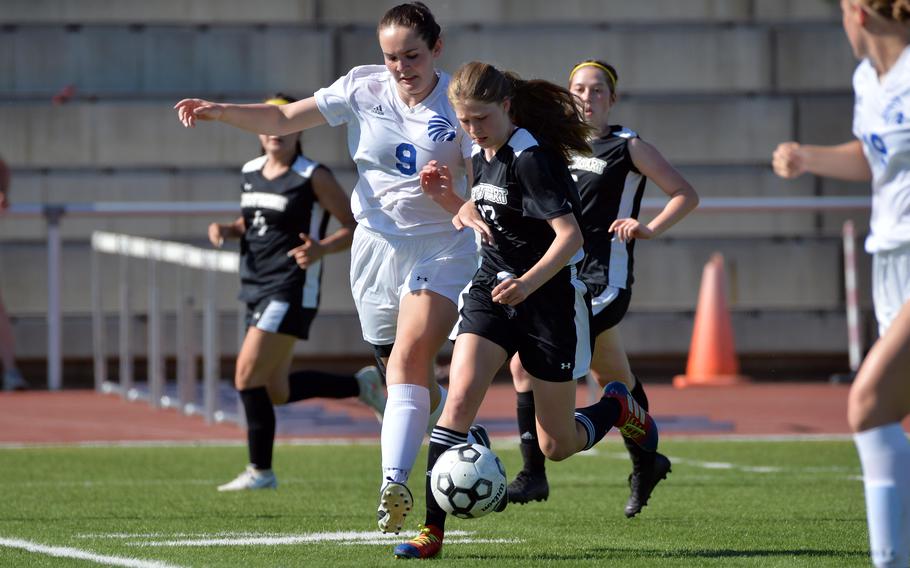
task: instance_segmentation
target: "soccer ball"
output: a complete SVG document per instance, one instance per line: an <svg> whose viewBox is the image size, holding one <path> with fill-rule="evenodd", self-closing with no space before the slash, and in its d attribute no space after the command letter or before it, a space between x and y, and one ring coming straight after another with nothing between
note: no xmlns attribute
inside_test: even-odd
<svg viewBox="0 0 910 568"><path fill-rule="evenodd" d="M433 467L431 474L431 487L434 498L442 509L448 513L460 518L475 518L483 516L494 510L501 499L506 498L506 477L505 470L499 458L489 448L476 444L459 444L449 449L440 456Z"/></svg>

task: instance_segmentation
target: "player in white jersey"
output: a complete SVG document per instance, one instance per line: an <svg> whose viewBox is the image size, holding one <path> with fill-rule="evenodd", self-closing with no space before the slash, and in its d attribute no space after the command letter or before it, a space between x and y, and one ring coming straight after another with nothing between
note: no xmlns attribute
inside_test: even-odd
<svg viewBox="0 0 910 568"><path fill-rule="evenodd" d="M862 464L872 558L874 565L906 568L910 561L910 443L900 423L910 412L910 356L910 153L910 0L842 0L843 25L855 56L861 60L853 76L855 96L853 131L857 139L838 146L808 146L791 142L779 145L773 156L774 171L788 179L806 172L843 179L872 182L872 215L865 249L873 255L873 299L881 337L867 356L849 393L848 417Z"/></svg>
<svg viewBox="0 0 910 568"><path fill-rule="evenodd" d="M416 1L389 9L377 27L385 66L358 67L314 96L286 106L221 104L197 99L184 99L175 105L180 120L189 128L199 120L218 120L252 132L281 135L325 124L347 124L349 149L360 174L351 202L357 223L352 250L351 282L364 336L387 366L388 397L381 435L383 479L378 516L379 530L398 532L413 504L406 483L433 412L438 416L445 398L433 375L435 357L456 320L456 298L477 269L477 248L471 231L456 232L449 221L465 201L466 177L470 176L470 150L445 96L448 77L433 67L442 50L441 31L428 7ZM446 166L452 174L446 185L432 194L422 192L419 181L420 168L432 161Z"/></svg>

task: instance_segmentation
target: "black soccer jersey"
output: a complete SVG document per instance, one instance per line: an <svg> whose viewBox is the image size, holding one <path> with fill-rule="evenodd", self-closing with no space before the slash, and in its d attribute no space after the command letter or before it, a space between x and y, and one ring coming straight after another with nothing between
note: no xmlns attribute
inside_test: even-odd
<svg viewBox="0 0 910 568"><path fill-rule="evenodd" d="M623 289L631 287L633 280L633 254L635 239L625 243L612 240L613 234L607 231L613 220L620 218L638 218L641 201L647 180L633 164L628 147L628 141L638 136L635 132L618 125L612 127L607 135L592 141L592 157L575 156L569 166L580 195L582 206L582 219L586 242L586 255L582 263L580 277L587 283L608 285Z"/></svg>
<svg viewBox="0 0 910 568"><path fill-rule="evenodd" d="M488 162L485 157L483 150L475 146L473 155L474 185L472 189L472 198L479 212L492 231L494 237L492 245L483 244L481 251L484 266L497 271L507 271L521 276L541 259L556 236L547 221L573 212L581 225L581 207L576 188L561 157L553 151L543 149L526 129L516 129L508 140ZM580 250L572 260L573 264L579 261L582 254Z"/></svg>
<svg viewBox="0 0 910 568"><path fill-rule="evenodd" d="M261 173L268 157L262 156L244 164L242 171L241 207L246 229L241 241L240 273L242 286L239 298L246 302L254 302L273 294L303 290L302 307L313 308L318 307L321 262L316 263L306 270L301 270L293 258L287 255L288 251L302 244L300 232L317 241L325 236L329 215L320 205L313 191L311 177L320 165L299 155L289 170L275 179L268 180Z"/></svg>

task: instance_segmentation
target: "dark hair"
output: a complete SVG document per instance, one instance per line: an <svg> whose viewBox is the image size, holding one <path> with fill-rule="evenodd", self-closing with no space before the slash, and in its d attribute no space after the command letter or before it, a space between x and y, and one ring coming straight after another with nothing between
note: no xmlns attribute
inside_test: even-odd
<svg viewBox="0 0 910 568"><path fill-rule="evenodd" d="M878 14L887 19L902 23L910 22L910 0L861 0L861 4Z"/></svg>
<svg viewBox="0 0 910 568"><path fill-rule="evenodd" d="M588 137L592 130L579 115L573 95L564 88L544 80L523 80L517 74L500 71L490 64L474 61L464 65L455 72L448 87L448 97L452 103L471 100L486 103L501 103L508 99L511 101L509 115L514 124L531 132L543 147L556 151L568 161L572 153L591 154Z"/></svg>
<svg viewBox="0 0 910 568"><path fill-rule="evenodd" d="M435 46L441 35L441 29L429 8L421 2L416 1L398 5L388 10L381 19L377 27L377 32L387 27L394 26L406 27L415 30L431 51Z"/></svg>
<svg viewBox="0 0 910 568"><path fill-rule="evenodd" d="M605 74L607 86L609 87L611 94L615 96L618 82L618 74L615 67L601 60L593 59L587 59L576 64L570 72L569 79L570 85L573 76L579 69L590 66L598 69Z"/></svg>
<svg viewBox="0 0 910 568"><path fill-rule="evenodd" d="M278 101L280 100L287 101L283 104L287 104L297 102L299 99L281 92L277 92L264 100L265 103L269 103L272 101ZM303 155L300 137L301 133L298 131L298 137L295 144L296 155ZM261 145L260 148L261 154L265 155L265 150Z"/></svg>

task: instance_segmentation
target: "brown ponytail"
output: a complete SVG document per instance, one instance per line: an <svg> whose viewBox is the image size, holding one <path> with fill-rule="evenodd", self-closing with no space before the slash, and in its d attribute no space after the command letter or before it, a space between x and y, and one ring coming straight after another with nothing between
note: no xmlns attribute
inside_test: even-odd
<svg viewBox="0 0 910 568"><path fill-rule="evenodd" d="M523 80L516 74L509 72L503 73L490 64L474 61L464 65L455 72L449 85L448 95L451 102L475 101L485 103L502 103L507 99L511 101L509 115L514 124L531 132L542 147L558 152L567 161L572 153L590 154L588 138L592 130L579 116L573 95L564 88L544 80Z"/></svg>
<svg viewBox="0 0 910 568"><path fill-rule="evenodd" d="M887 19L901 23L905 23L910 22L910 0L861 0L862 4L871 11Z"/></svg>

